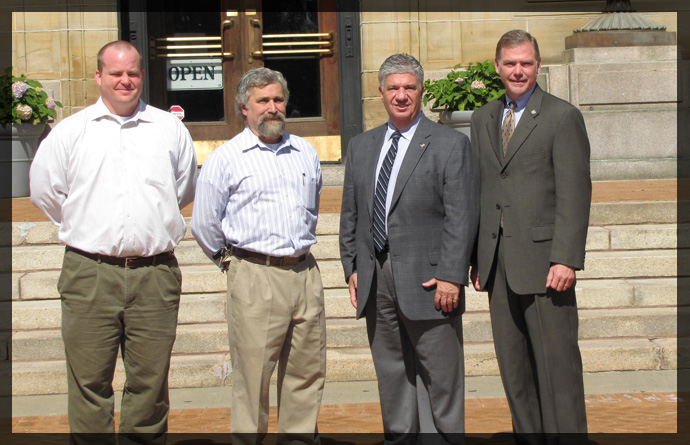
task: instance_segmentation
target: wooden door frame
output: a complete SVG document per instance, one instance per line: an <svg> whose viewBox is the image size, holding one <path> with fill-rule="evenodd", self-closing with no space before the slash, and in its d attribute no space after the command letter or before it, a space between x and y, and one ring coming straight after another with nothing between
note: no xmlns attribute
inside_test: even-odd
<svg viewBox="0 0 690 445"><path fill-rule="evenodd" d="M360 9L358 0L336 0L336 13L338 36L337 44L338 81L340 104L340 128L341 150L343 160L350 139L355 135L361 133L363 126L362 115L361 56ZM120 38L129 41L138 48L142 55L142 68L148 72L148 40L146 0L128 0L121 3L122 7L120 14ZM141 97L145 102L149 103L149 77L146 76ZM236 118L233 110L226 110L226 118ZM230 139L229 130L227 135L221 139ZM224 127L229 128L226 122ZM187 124L188 128L194 126ZM227 91L223 94L231 94Z"/></svg>

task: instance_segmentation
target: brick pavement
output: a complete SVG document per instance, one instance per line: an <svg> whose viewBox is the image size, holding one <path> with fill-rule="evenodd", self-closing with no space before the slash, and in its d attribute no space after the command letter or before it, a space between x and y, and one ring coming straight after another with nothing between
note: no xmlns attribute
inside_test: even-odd
<svg viewBox="0 0 690 445"><path fill-rule="evenodd" d="M620 394L592 394L586 396L586 406L590 433L677 433L677 393L626 393ZM378 403L324 404L319 415L319 429L322 434L382 433L380 408ZM468 434L495 436L511 432L511 421L507 402L504 398L466 399L466 430ZM230 425L230 408L225 408L172 409L169 420L169 433L228 434ZM65 433L69 431L66 415L54 416L38 416L18 417L12 418L12 433ZM276 432L277 410L272 406L269 415L269 432ZM120 414L116 413L116 425Z"/></svg>

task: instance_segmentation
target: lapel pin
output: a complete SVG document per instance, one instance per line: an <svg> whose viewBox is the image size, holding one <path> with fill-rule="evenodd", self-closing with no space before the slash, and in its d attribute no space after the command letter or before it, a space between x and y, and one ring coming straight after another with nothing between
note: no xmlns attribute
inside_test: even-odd
<svg viewBox="0 0 690 445"><path fill-rule="evenodd" d="M420 143L420 146L423 150L426 146L426 143Z"/></svg>
<svg viewBox="0 0 690 445"><path fill-rule="evenodd" d="M531 114L534 115L536 114L536 110L531 110Z"/></svg>

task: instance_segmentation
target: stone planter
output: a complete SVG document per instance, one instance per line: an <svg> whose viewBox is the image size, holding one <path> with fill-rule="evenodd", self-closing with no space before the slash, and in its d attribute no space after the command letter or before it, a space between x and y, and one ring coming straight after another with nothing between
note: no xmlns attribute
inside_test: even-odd
<svg viewBox="0 0 690 445"><path fill-rule="evenodd" d="M440 123L464 134L470 138L470 124L473 111L453 111L445 110L440 112Z"/></svg>
<svg viewBox="0 0 690 445"><path fill-rule="evenodd" d="M39 144L39 140L45 129L45 124L32 125L28 124L6 124L0 126L0 141L3 152L0 165L2 179L12 177L11 198L29 196L29 169ZM2 198L10 197L8 180L3 179L4 183L0 193ZM10 142L12 152L11 159L9 155Z"/></svg>

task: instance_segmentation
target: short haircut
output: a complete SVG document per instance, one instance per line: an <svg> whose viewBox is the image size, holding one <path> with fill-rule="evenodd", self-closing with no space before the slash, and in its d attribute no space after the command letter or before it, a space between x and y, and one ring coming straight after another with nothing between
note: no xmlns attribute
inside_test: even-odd
<svg viewBox="0 0 690 445"><path fill-rule="evenodd" d="M104 64L103 60L105 51L111 47L121 51L127 51L134 50L138 55L139 69L142 69L142 56L139 50L134 45L127 41L121 40L117 40L119 41L114 41L107 44L100 49L97 55L97 68L99 72L102 71Z"/></svg>
<svg viewBox="0 0 690 445"><path fill-rule="evenodd" d="M500 56L502 48L514 48L520 46L528 41L532 45L536 58L539 59L540 57L539 47L536 39L531 34L526 31L518 29L514 29L505 33L499 40L496 47L496 60L500 60Z"/></svg>
<svg viewBox="0 0 690 445"><path fill-rule="evenodd" d="M287 86L287 82L281 72L264 67L259 67L247 71L243 76L237 86L236 101L236 112L244 117L241 107L242 104L248 107L248 100L252 89L257 87L261 88L274 83L279 83L282 87L285 104L287 104L289 97L289 91Z"/></svg>
<svg viewBox="0 0 690 445"><path fill-rule="evenodd" d="M418 60L412 56L407 54L393 54L386 59L381 66L378 73L378 78L381 89L383 89L386 78L392 74L412 74L416 77L419 89L423 88L424 80L424 71Z"/></svg>

